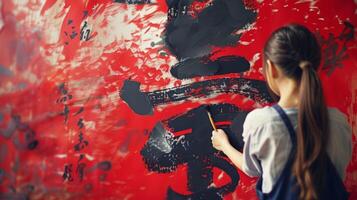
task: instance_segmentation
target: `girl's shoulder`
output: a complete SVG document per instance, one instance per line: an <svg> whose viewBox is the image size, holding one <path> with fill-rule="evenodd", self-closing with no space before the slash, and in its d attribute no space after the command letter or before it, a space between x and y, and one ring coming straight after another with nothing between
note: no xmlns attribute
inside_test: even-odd
<svg viewBox="0 0 357 200"><path fill-rule="evenodd" d="M335 107L328 107L328 113L330 122L347 123L348 123L347 118L347 116L337 108Z"/></svg>
<svg viewBox="0 0 357 200"><path fill-rule="evenodd" d="M254 120L261 119L260 121L265 122L280 120L279 115L275 109L271 106L264 106L266 107L257 108L248 113L247 117L249 121L250 120ZM284 110L288 115L295 114L297 110L298 109L292 108L285 109L284 107Z"/></svg>
<svg viewBox="0 0 357 200"><path fill-rule="evenodd" d="M248 115L247 115L244 123L244 127L247 129L251 129L253 128L262 126L268 124L277 122L279 123L282 121L281 120L278 113L277 113L273 107L269 106L264 106L266 107L258 108L257 108L248 113ZM286 113L290 114L290 110Z"/></svg>
<svg viewBox="0 0 357 200"><path fill-rule="evenodd" d="M262 143L267 140L280 140L285 139L285 135L289 138L288 134L283 134L282 130L285 130L285 125L277 112L273 107L269 106L264 107L255 109L248 114L243 125L243 133L242 135L245 142L250 138L252 144L254 144L258 146ZM297 118L292 116L297 111L284 109L289 117L292 119Z"/></svg>
<svg viewBox="0 0 357 200"><path fill-rule="evenodd" d="M329 122L329 126L331 133L332 140L336 140L334 139L341 140L351 140L352 135L352 131L351 127L349 123L346 115L338 109L336 108L330 107L328 108Z"/></svg>
<svg viewBox="0 0 357 200"><path fill-rule="evenodd" d="M284 126L283 122L281 118L274 108L270 106L266 106L261 108L257 108L248 113L244 122L243 128L247 130L249 129L252 130L261 128L266 127L271 127ZM348 129L350 125L349 124L346 115L338 109L333 107L328 107L329 122L332 129L336 129L336 127L344 127ZM298 118L298 108L285 108L284 110L290 119L293 125L296 126Z"/></svg>
<svg viewBox="0 0 357 200"><path fill-rule="evenodd" d="M246 123L250 123L250 122L256 125L262 125L270 122L274 122L281 121L279 114L278 114L272 106L266 106L261 108L257 108L248 113L248 114L245 121ZM333 107L328 107L328 114L330 122L347 123L348 123L347 118L347 116L337 108ZM298 108L284 108L284 110L289 117L293 120L297 117L298 112Z"/></svg>

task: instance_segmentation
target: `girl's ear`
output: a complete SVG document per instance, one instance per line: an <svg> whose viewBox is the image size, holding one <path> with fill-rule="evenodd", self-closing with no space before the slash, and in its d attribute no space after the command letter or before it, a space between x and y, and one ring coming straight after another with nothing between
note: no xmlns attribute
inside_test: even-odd
<svg viewBox="0 0 357 200"><path fill-rule="evenodd" d="M273 79L274 77L274 79L278 77L278 70L275 64L269 60L267 60L268 70L272 77Z"/></svg>

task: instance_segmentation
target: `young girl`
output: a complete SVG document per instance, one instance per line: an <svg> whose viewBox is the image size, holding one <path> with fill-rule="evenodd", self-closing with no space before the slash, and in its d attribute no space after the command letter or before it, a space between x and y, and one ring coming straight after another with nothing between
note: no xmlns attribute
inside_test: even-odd
<svg viewBox="0 0 357 200"><path fill-rule="evenodd" d="M345 175L345 169L351 158L352 152L352 145L351 130L345 116L336 109L326 107L321 84L317 71L321 58L320 47L314 35L306 27L299 25L289 25L278 29L272 33L264 48L263 71L267 82L271 90L280 98L276 106L282 108L282 112L286 114L289 122L285 123L280 114L272 107L267 107L256 109L248 114L243 125L243 137L245 144L242 154L231 146L224 131L220 129L212 132L212 143L214 148L223 152L241 170L249 176L259 176L261 182L257 188L265 195L273 192L276 185L291 155L293 159L289 173L294 176L299 189L296 198L303 199L321 199L321 194L325 192L326 177L331 176L331 172L325 171L327 156L335 169L338 179L343 180ZM291 129L287 128L287 123L292 123Z"/></svg>

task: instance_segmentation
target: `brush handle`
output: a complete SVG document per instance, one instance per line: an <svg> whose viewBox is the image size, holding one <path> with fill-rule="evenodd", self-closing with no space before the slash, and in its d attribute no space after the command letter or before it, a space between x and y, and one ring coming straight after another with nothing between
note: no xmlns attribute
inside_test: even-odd
<svg viewBox="0 0 357 200"><path fill-rule="evenodd" d="M212 126L215 131L217 131L216 127L212 118L210 112L207 111L208 117Z"/></svg>

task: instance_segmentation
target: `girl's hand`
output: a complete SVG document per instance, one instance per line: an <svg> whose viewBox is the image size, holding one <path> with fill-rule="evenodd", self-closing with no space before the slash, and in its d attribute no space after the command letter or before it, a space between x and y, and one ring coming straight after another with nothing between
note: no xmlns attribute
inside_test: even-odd
<svg viewBox="0 0 357 200"><path fill-rule="evenodd" d="M223 151L223 149L229 146L230 144L227 136L225 132L221 129L217 129L216 131L212 131L212 136L211 138L213 147L218 150Z"/></svg>

